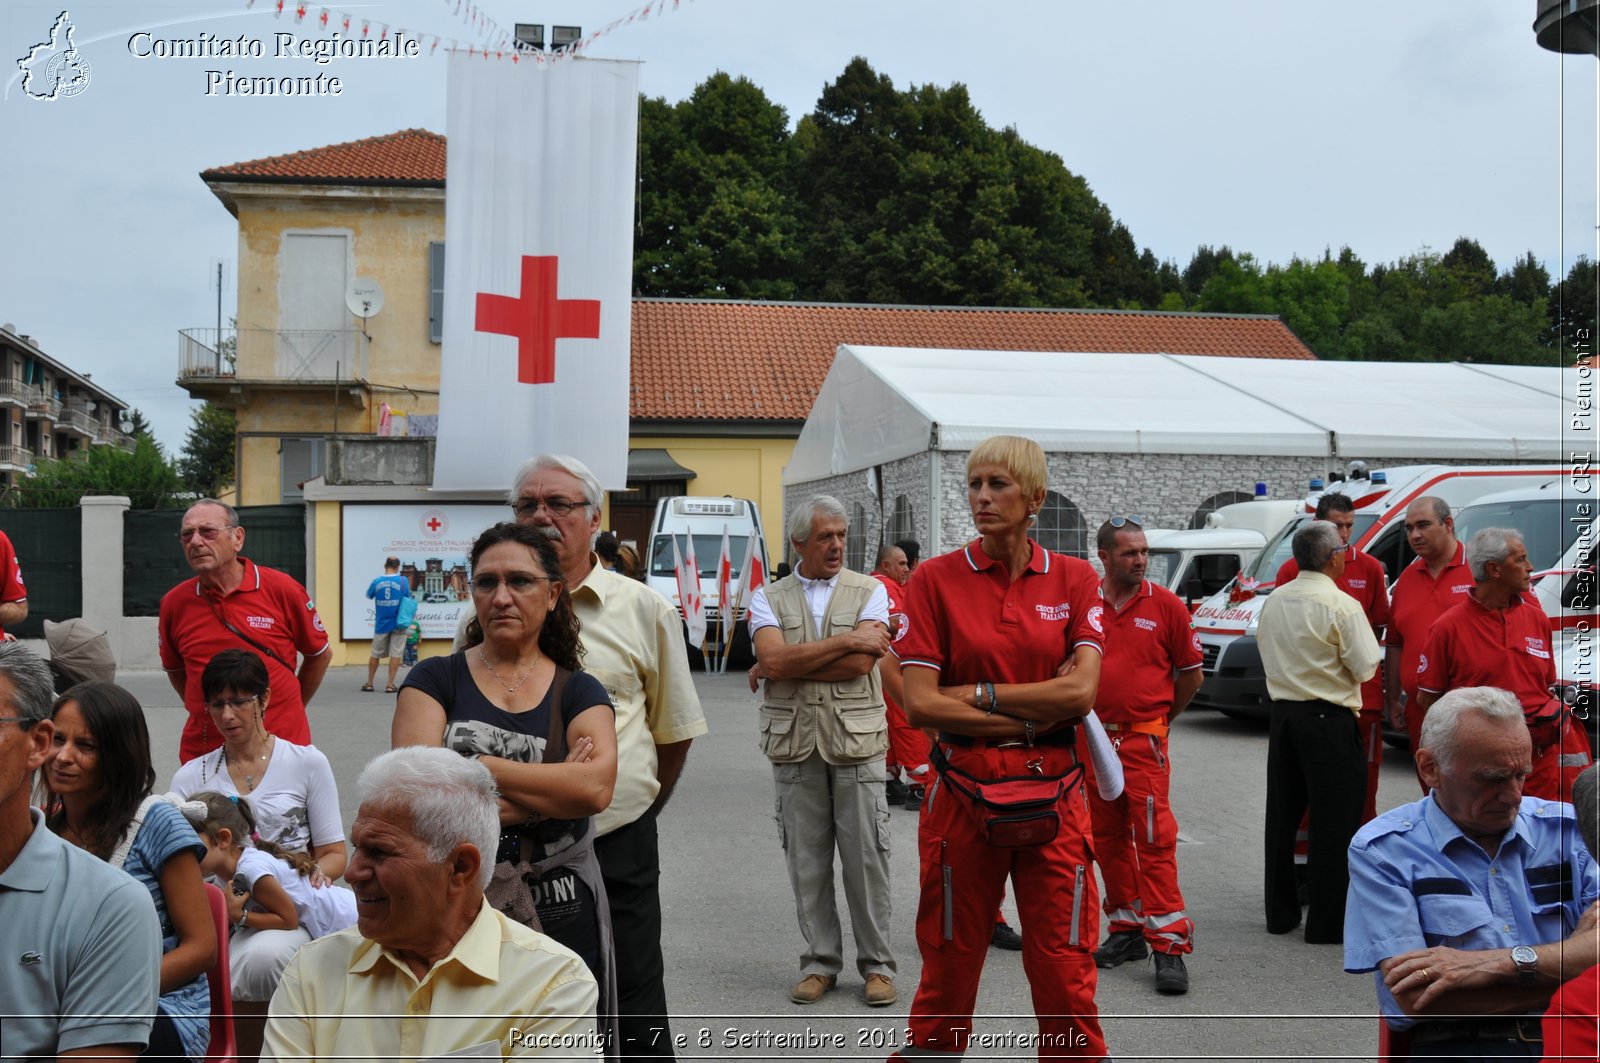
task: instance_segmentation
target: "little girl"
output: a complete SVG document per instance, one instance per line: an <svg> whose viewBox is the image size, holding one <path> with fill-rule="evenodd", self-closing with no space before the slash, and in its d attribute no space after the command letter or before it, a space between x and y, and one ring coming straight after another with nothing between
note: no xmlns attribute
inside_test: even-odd
<svg viewBox="0 0 1600 1063"><path fill-rule="evenodd" d="M234 929L229 944L229 967L241 1050L260 1036L255 1023L264 1024L267 1004L293 954L307 941L355 925L358 917L354 893L347 887L330 885L314 886L308 876L317 871L317 865L306 852L285 852L269 841L255 838L256 822L247 800L211 791L195 793L180 806L207 849L200 872L222 883Z"/></svg>

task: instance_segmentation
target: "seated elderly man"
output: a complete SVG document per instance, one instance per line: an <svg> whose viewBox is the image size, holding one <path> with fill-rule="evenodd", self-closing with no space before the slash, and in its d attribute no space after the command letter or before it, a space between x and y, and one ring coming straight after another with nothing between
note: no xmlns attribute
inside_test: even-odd
<svg viewBox="0 0 1600 1063"><path fill-rule="evenodd" d="M1417 762L1430 796L1380 815L1356 833L1349 850L1350 885L1346 918L1345 969L1352 973L1375 971L1379 1007L1392 1030L1411 1029L1414 1057L1464 1059L1542 1057L1540 1015L1558 983L1595 964L1600 873L1580 840L1571 805L1522 796L1522 784L1531 771L1532 746L1520 704L1510 692L1475 686L1450 691L1431 707L1422 726Z"/></svg>
<svg viewBox="0 0 1600 1063"><path fill-rule="evenodd" d="M405 747L373 759L357 780L360 803L351 834L354 853L344 876L358 899L358 926L303 945L286 970L270 1005L262 1059L298 1060L340 1058L414 1061L447 1055L545 1058L597 1054L597 985L576 953L494 911L483 896L500 833L498 798L489 772L479 763L442 748Z"/></svg>

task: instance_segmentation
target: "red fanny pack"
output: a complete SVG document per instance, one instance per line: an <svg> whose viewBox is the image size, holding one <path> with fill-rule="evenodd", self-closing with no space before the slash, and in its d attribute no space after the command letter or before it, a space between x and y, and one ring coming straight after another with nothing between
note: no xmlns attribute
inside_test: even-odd
<svg viewBox="0 0 1600 1063"><path fill-rule="evenodd" d="M1524 715L1534 747L1541 748L1557 745L1561 741L1562 727L1569 710L1563 701L1558 698L1552 697L1533 709L1524 708Z"/></svg>
<svg viewBox="0 0 1600 1063"><path fill-rule="evenodd" d="M936 743L931 757L935 767L950 786L973 801L990 845L1002 847L1026 847L1044 844L1055 839L1059 831L1060 817L1057 806L1069 787L1068 778L1082 773L1082 766L1076 764L1065 773L1053 776L1033 775L980 779L950 764ZM959 779L966 779L971 785L964 785Z"/></svg>

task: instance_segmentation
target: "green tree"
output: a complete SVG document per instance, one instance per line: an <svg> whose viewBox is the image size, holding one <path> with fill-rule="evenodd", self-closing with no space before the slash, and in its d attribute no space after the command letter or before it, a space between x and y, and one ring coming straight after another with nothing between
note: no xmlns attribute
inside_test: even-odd
<svg viewBox="0 0 1600 1063"><path fill-rule="evenodd" d="M235 459L236 419L233 411L206 402L191 412L191 424L176 466L186 488L190 491L205 497L218 497L226 487L235 481Z"/></svg>
<svg viewBox="0 0 1600 1063"><path fill-rule="evenodd" d="M1548 334L1553 344L1563 345L1567 352L1563 361L1596 353L1597 302L1600 298L1600 271L1593 260L1580 256L1570 268L1566 276L1552 291L1548 308Z"/></svg>
<svg viewBox="0 0 1600 1063"><path fill-rule="evenodd" d="M179 504L182 485L176 469L160 452L151 438L137 437L132 452L113 446L92 446L64 459L43 459L38 462L35 475L21 480L5 495L5 505L15 508L65 508L77 506L82 498L89 495L126 495L136 509L165 508Z"/></svg>
<svg viewBox="0 0 1600 1063"><path fill-rule="evenodd" d="M128 415L129 424L128 434L135 438L146 438L156 445L158 450L164 453L164 449L155 439L152 427L142 411L137 408L130 408Z"/></svg>

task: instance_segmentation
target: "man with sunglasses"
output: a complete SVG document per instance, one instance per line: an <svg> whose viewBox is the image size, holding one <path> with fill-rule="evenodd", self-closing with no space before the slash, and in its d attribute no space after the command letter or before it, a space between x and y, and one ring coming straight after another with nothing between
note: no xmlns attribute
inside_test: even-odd
<svg viewBox="0 0 1600 1063"><path fill-rule="evenodd" d="M1348 549L1332 522L1313 520L1296 531L1291 543L1300 574L1268 595L1261 612L1257 637L1271 700L1265 823L1265 914L1269 933L1284 934L1300 925L1302 916L1295 881L1294 840L1303 812L1310 822L1307 873L1309 905L1305 918L1305 940L1312 945L1342 943L1348 880L1346 851L1359 825L1365 778L1357 721L1362 702L1361 686L1375 674L1382 656L1371 625L1359 604L1338 587Z"/></svg>
<svg viewBox="0 0 1600 1063"><path fill-rule="evenodd" d="M1194 927L1180 890L1176 863L1177 823L1170 806L1169 726L1202 685L1202 656L1185 604L1169 590L1145 579L1150 549L1139 517L1114 517L1099 528L1096 547L1105 573L1100 587L1106 633L1096 710L1116 749L1124 775L1124 792L1113 800L1103 799L1094 786L1087 786L1096 850L1105 885L1103 907L1109 918L1108 936L1094 955L1097 967L1110 968L1146 956L1146 942L1154 955L1156 990L1164 995L1186 994L1190 979L1182 956L1193 952ZM1092 763L1085 734L1078 735L1080 763Z"/></svg>
<svg viewBox="0 0 1600 1063"><path fill-rule="evenodd" d="M252 649L267 665L271 697L264 722L268 732L296 745L309 745L312 739L305 708L321 683L330 662L328 636L307 589L287 574L259 565L240 555L246 534L232 508L214 499L201 499L185 512L178 536L194 576L165 594L159 608L159 650L170 683L182 697L189 714L180 739L179 762L186 762L220 745L222 740L212 724L201 689L201 673L214 655L226 649Z"/></svg>
<svg viewBox="0 0 1600 1063"><path fill-rule="evenodd" d="M574 609L580 621L585 670L604 685L615 707L619 765L611 805L595 818L596 848L610 908L616 965L621 1059L674 1058L667 1013L661 936L660 867L656 820L682 772L691 741L708 730L690 673L680 617L667 600L641 582L602 567L592 547L600 528L602 487L585 464L569 456L543 454L523 462L514 475L509 501L518 522L535 527L554 542ZM465 616L454 647L463 646Z"/></svg>

